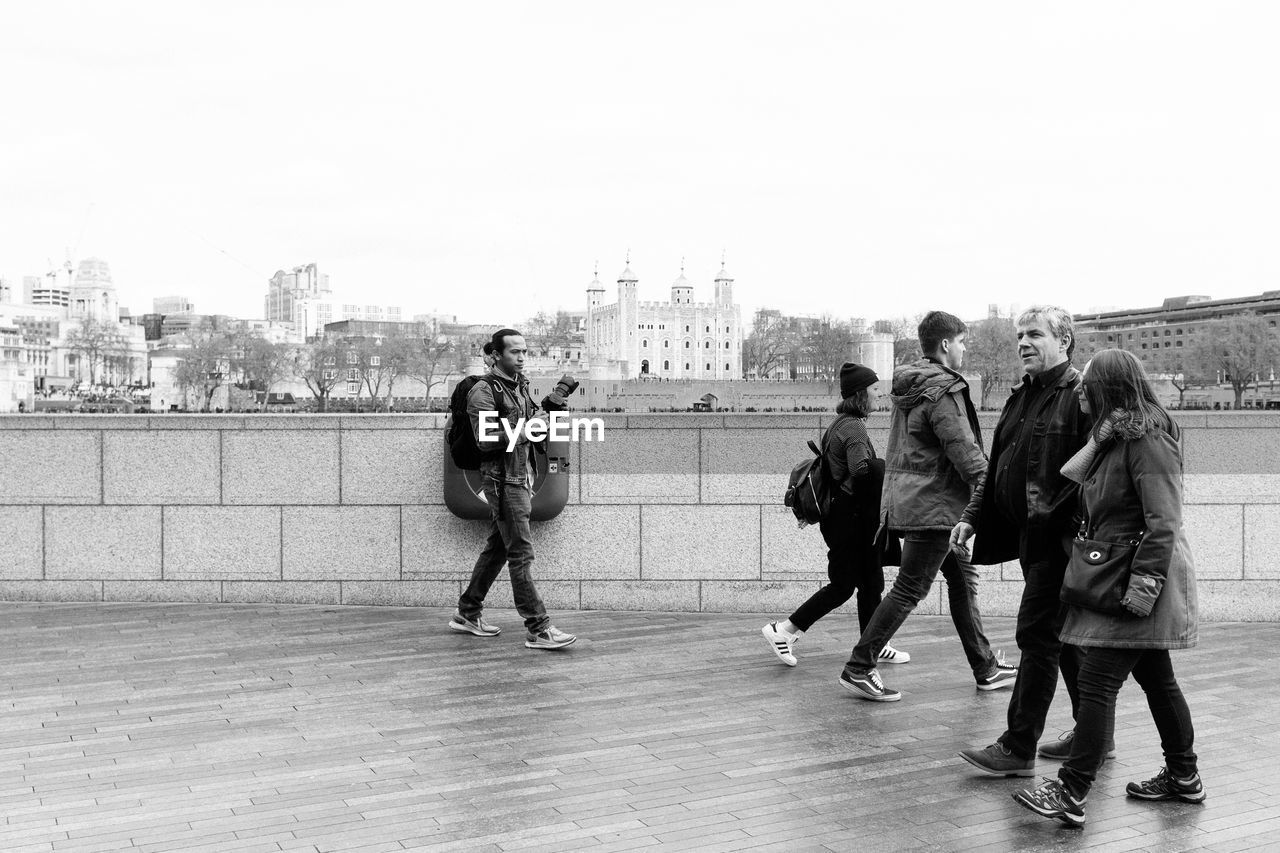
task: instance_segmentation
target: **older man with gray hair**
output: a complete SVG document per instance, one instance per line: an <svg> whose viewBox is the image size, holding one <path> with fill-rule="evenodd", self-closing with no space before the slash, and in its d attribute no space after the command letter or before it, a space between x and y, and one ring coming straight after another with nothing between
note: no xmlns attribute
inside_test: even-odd
<svg viewBox="0 0 1280 853"><path fill-rule="evenodd" d="M1019 559L1025 583L1017 617L1016 641L1022 656L1009 705L1007 730L991 746L963 750L959 755L985 773L996 776L1034 776L1037 748L1061 671L1071 699L1074 717L1077 704L1076 679L1079 665L1076 650L1057 639L1066 613L1059 596L1070 551L1079 485L1062 475L1061 467L1086 443L1092 420L1082 412L1076 395L1082 376L1069 362L1075 345L1072 317L1063 307L1041 305L1027 309L1016 320L1017 343L1025 374L1004 406L994 434L985 480L979 485L951 535L951 547L961 556L968 556L968 540L976 534L972 563L988 565ZM1069 751L1069 734L1039 749L1042 757L1065 758Z"/></svg>

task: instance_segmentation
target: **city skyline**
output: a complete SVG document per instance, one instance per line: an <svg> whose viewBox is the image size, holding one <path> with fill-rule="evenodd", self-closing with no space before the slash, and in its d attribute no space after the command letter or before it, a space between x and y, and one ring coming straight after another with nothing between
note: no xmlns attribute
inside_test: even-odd
<svg viewBox="0 0 1280 853"><path fill-rule="evenodd" d="M316 261L332 273L335 292L373 293L378 302L475 318L580 308L596 261L606 282L614 281L628 249L642 288L663 289L679 274L710 283L725 251L745 316L764 306L792 312L890 318L938 307L979 317L987 306L1055 300L1078 312L1116 305L1156 305L1167 296L1201 294L1218 298L1276 288L1280 259L1268 249L1280 215L1268 201L1280 185L1280 117L1263 108L1280 65L1269 45L1280 11L1266 4L1077 4L1066 10L1007 2L967 8L938 3L906 8L813 3L781 15L765 4L655 4L632 16L588 4L402 9L289 3L198 8L137 0L105 8L73 3L26 4L8 12L0 73L25 83L0 92L0 110L13 130L0 140L6 203L0 207L0 275L17 280L60 264L64 251L111 262L124 304L135 310L151 295L180 290L209 312L252 316L274 271Z"/></svg>

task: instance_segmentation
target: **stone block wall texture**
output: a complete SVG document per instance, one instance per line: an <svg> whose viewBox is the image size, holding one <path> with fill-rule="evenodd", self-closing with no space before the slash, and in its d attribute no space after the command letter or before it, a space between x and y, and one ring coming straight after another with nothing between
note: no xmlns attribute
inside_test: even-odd
<svg viewBox="0 0 1280 853"><path fill-rule="evenodd" d="M341 605L453 606L486 535L486 522L457 519L444 507L442 415L170 416L0 416L0 600L257 602ZM812 414L607 415L605 440L571 446L569 505L555 520L534 523L535 576L549 608L788 613L826 581L826 549L817 528L798 529L781 500L788 473L835 416ZM1280 621L1280 416L1263 413L1180 413L1187 455L1185 524L1197 563L1202 615L1207 620ZM983 567L980 594L984 614L1014 616L1023 584L1019 565ZM918 612L946 614L945 587L940 579ZM887 415L874 415L868 431L882 454L887 437ZM510 587L504 575L490 593L492 606L512 606ZM980 416L988 436L996 416Z"/></svg>

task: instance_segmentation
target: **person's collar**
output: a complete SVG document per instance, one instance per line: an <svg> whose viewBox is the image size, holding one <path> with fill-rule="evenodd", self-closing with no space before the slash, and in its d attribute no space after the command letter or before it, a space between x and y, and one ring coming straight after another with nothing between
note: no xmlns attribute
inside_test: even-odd
<svg viewBox="0 0 1280 853"><path fill-rule="evenodd" d="M1037 385L1042 388L1052 387L1059 384L1070 367L1070 361L1065 361L1060 364L1038 375L1034 380Z"/></svg>
<svg viewBox="0 0 1280 853"><path fill-rule="evenodd" d="M490 372L497 377L512 385L518 385L522 374L518 374L513 376L505 372L499 364L494 364Z"/></svg>

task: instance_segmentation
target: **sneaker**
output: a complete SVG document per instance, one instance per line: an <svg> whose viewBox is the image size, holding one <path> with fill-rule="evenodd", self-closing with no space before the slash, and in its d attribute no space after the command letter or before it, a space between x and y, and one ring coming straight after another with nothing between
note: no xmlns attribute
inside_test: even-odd
<svg viewBox="0 0 1280 853"><path fill-rule="evenodd" d="M900 700L902 694L898 691L885 687L876 669L871 670L863 674L852 673L846 666L839 679L840 685L857 695L861 698L879 702L892 702Z"/></svg>
<svg viewBox="0 0 1280 853"><path fill-rule="evenodd" d="M771 622L761 629L762 634L779 660L788 666L796 666L798 661L794 654L794 644L799 638L779 629L776 622Z"/></svg>
<svg viewBox="0 0 1280 853"><path fill-rule="evenodd" d="M1189 780L1175 779L1166 767L1162 767L1152 779L1136 783L1129 783L1126 787L1127 796L1151 801L1180 800L1191 803L1199 803L1204 801L1206 796L1199 774L1195 772Z"/></svg>
<svg viewBox="0 0 1280 853"><path fill-rule="evenodd" d="M1017 666L1006 663L1002 650L995 653L996 661L996 669L990 674L985 677L977 679L977 689L981 691L991 691L1011 686L1015 683L1017 675Z"/></svg>
<svg viewBox="0 0 1280 853"><path fill-rule="evenodd" d="M1054 760L1065 760L1070 756L1072 742L1074 735L1074 730L1065 731L1056 741L1039 746L1037 754L1041 757ZM1114 741L1108 743L1104 752L1104 759L1114 759L1116 755Z"/></svg>
<svg viewBox="0 0 1280 853"><path fill-rule="evenodd" d="M570 645L576 641L576 636L563 632L552 626L548 625L543 631L527 634L525 644L526 648L550 650L563 648Z"/></svg>
<svg viewBox="0 0 1280 853"><path fill-rule="evenodd" d="M1057 778L1046 778L1038 788L1020 791L1012 795L1014 800L1026 808L1044 817L1054 818L1071 827L1082 827L1085 821L1084 808L1085 798L1077 799L1071 796Z"/></svg>
<svg viewBox="0 0 1280 853"><path fill-rule="evenodd" d="M879 664L904 664L910 662L911 658L909 653L896 649L887 643L882 649L877 659Z"/></svg>
<svg viewBox="0 0 1280 853"><path fill-rule="evenodd" d="M1035 759L1022 759L1017 757L1001 743L997 741L984 748L971 748L960 751L958 755L987 775L1005 777L1015 776L1030 777L1035 775Z"/></svg>
<svg viewBox="0 0 1280 853"><path fill-rule="evenodd" d="M485 622L482 615L478 615L474 620L468 619L456 611L447 626L454 631L469 633L477 636L486 637L496 636L501 632L500 628Z"/></svg>

